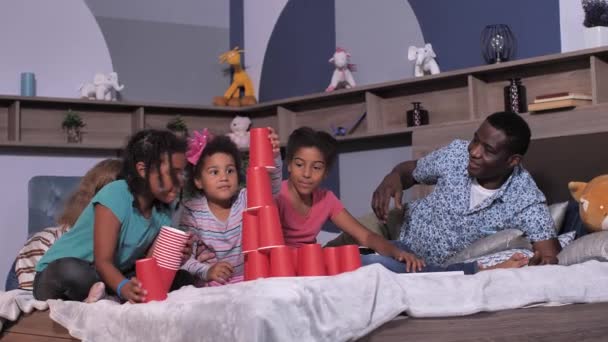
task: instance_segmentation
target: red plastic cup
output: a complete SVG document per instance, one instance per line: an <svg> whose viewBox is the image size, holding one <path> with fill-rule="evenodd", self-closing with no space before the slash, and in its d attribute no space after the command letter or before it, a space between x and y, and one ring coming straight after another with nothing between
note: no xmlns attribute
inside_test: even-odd
<svg viewBox="0 0 608 342"><path fill-rule="evenodd" d="M269 264L268 255L265 254L259 251L252 251L252 252L245 254L245 281L268 277L269 273Z"/></svg>
<svg viewBox="0 0 608 342"><path fill-rule="evenodd" d="M294 269L297 275L298 273L298 248L294 247L289 247L291 251L292 255L292 261L294 265Z"/></svg>
<svg viewBox="0 0 608 342"><path fill-rule="evenodd" d="M182 254L182 250L186 244L189 236L188 234L180 230L167 226L163 226L156 240L153 255L157 260L158 263L164 267L173 268L177 269L181 264Z"/></svg>
<svg viewBox="0 0 608 342"><path fill-rule="evenodd" d="M249 167L247 171L247 209L257 209L266 205L271 205L274 203L272 195L272 190L270 181L270 177L267 170L262 167Z"/></svg>
<svg viewBox="0 0 608 342"><path fill-rule="evenodd" d="M274 168L275 166L272 149L272 145L269 136L270 132L269 132L268 128L252 128L250 131L250 166L257 167Z"/></svg>
<svg viewBox="0 0 608 342"><path fill-rule="evenodd" d="M326 275L325 267L321 245L317 244L308 244L300 247L298 251L298 276L322 276Z"/></svg>
<svg viewBox="0 0 608 342"><path fill-rule="evenodd" d="M144 302L155 301L161 301L167 298L167 290L166 290L161 277L159 268L154 258L148 258L144 259L136 260L136 277L141 283L143 289L147 291L147 294L144 299Z"/></svg>
<svg viewBox="0 0 608 342"><path fill-rule="evenodd" d="M243 211L242 244L242 250L244 254L251 251L257 250L259 246L259 237L258 216L256 212L252 211Z"/></svg>
<svg viewBox="0 0 608 342"><path fill-rule="evenodd" d="M361 259L359 251L359 247L356 245L347 245L343 246L337 247L339 251L338 254L340 261L340 268L341 272L346 272L353 271L361 267Z"/></svg>
<svg viewBox="0 0 608 342"><path fill-rule="evenodd" d="M261 207L258 211L259 225L259 249L272 248L285 245L282 229L279 216L279 211L275 205Z"/></svg>
<svg viewBox="0 0 608 342"><path fill-rule="evenodd" d="M166 292L168 293L170 289L174 279L177 272L177 269L173 269L164 267L160 265L159 266L159 274L162 281L163 286Z"/></svg>
<svg viewBox="0 0 608 342"><path fill-rule="evenodd" d="M290 248L285 246L281 246L274 248L270 249L270 277L293 277L296 275L292 256L292 252Z"/></svg>
<svg viewBox="0 0 608 342"><path fill-rule="evenodd" d="M335 275L341 273L341 270L339 258L339 252L337 247L327 247L323 249L323 253L325 265L326 267L327 275Z"/></svg>

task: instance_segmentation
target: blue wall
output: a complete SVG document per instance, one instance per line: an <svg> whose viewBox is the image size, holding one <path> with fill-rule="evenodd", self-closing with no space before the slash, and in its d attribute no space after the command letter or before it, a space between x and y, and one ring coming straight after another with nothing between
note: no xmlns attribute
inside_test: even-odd
<svg viewBox="0 0 608 342"><path fill-rule="evenodd" d="M480 40L480 33L487 24L508 24L518 40L517 59L561 52L560 31L559 0L511 0L507 1L499 0L409 0L421 26L425 41L431 43L438 57L438 62L442 71L451 70L486 64L481 55Z"/></svg>
<svg viewBox="0 0 608 342"><path fill-rule="evenodd" d="M333 69L328 60L335 50L335 5L333 0L290 0L283 10L276 24L267 47L261 77L259 98L260 102L290 97L323 91L328 83L328 77Z"/></svg>

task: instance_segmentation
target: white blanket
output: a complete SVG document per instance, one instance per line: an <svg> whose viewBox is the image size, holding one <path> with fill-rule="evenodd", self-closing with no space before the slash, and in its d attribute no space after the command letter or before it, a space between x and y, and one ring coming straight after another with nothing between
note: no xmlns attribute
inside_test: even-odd
<svg viewBox="0 0 608 342"><path fill-rule="evenodd" d="M67 328L73 336L88 341L345 341L360 338L404 311L416 317L461 316L483 311L493 311L523 307L540 303L560 304L608 301L608 263L591 261L584 264L569 266L549 266L479 272L475 275L439 276L433 275L423 276L396 275L375 264L356 271L332 277L282 278L267 279L220 287L199 289L188 287L172 293L166 301L141 305L119 304L105 300L92 304L54 300L49 302L52 318Z"/></svg>
<svg viewBox="0 0 608 342"><path fill-rule="evenodd" d="M13 290L6 292L0 292L0 333L3 329L4 323L7 321L14 321L18 319L22 312L25 313L29 313L36 309L37 310L44 310L48 309L48 303L41 301L36 301L33 297L31 291L19 290Z"/></svg>

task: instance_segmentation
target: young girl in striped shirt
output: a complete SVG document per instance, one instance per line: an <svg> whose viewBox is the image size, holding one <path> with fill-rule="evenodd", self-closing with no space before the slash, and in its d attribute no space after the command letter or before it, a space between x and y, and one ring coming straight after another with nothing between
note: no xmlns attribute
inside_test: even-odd
<svg viewBox="0 0 608 342"><path fill-rule="evenodd" d="M195 133L195 138L190 140L187 158L190 165L190 189L194 196L184 202L180 216L180 228L193 233L204 246L200 242L198 248L206 247L215 253L215 258L201 263L193 257L181 267L209 285L218 285L243 281L243 257L241 251L242 213L247 207L247 189L239 189L239 181L242 176L240 154L236 145L226 136L212 137L205 129L202 134ZM270 172L273 196L280 191L282 166L279 150L279 142L277 134L269 127L276 168Z"/></svg>

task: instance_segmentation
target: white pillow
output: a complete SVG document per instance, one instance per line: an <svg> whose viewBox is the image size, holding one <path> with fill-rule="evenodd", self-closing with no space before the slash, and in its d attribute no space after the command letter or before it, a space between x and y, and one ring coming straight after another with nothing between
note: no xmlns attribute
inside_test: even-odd
<svg viewBox="0 0 608 342"><path fill-rule="evenodd" d="M450 258L443 264L446 265L463 262L465 260L471 259L505 250L516 249L527 249L531 251L532 247L528 239L522 236L523 232L516 229L506 229L475 241L468 247Z"/></svg>

